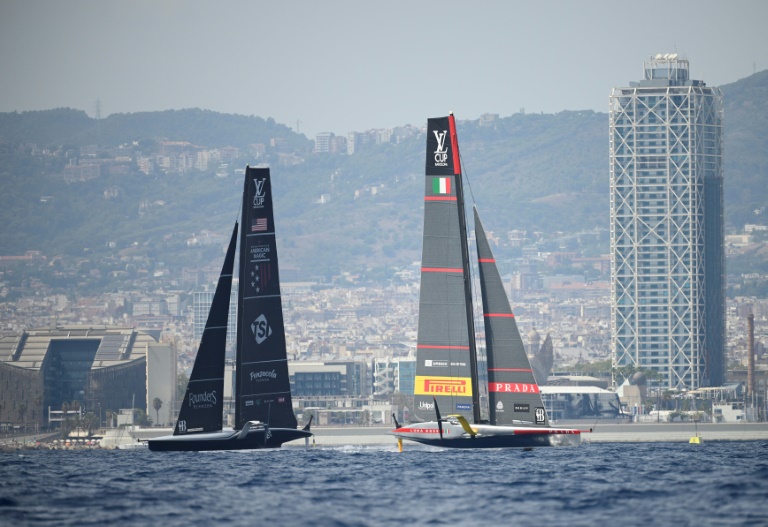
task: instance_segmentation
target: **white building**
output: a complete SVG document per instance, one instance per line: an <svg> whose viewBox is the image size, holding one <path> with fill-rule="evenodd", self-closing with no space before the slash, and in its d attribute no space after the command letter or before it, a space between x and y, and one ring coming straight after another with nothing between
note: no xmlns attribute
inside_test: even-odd
<svg viewBox="0 0 768 527"><path fill-rule="evenodd" d="M613 88L610 98L610 165L611 319L612 325L611 346L614 366L633 366L658 372L660 388L687 389L723 384L725 370L725 311L722 184L722 95L719 89L689 78L689 61L674 54L653 55L644 65L644 79L627 87Z"/></svg>

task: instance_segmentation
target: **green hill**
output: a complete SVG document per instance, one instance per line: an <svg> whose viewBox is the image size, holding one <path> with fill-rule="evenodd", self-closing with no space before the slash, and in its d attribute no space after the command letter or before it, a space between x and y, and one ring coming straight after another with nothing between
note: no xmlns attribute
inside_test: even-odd
<svg viewBox="0 0 768 527"><path fill-rule="evenodd" d="M424 142L423 133L398 144L368 145L352 156L311 153L312 141L271 120L196 110L118 114L96 121L78 110L57 110L0 114L0 222L0 254L21 254L28 250L39 250L50 257L59 254L82 256L84 252L108 260L129 251L150 255L170 269L218 262L221 247L189 247L187 240L204 230L226 234L237 216L242 183L239 174L216 178L214 170L145 176L132 161L123 171L103 171L99 178L66 184L61 175L66 165L78 162L81 147L98 143L104 150L121 146L132 155L157 151L159 141L184 141L209 148L238 147L242 156L229 162L236 167L267 161L272 168L282 266L305 278L393 266L405 266L420 258L421 245ZM458 121L463 170L487 228L502 235L513 229L550 233L607 230L609 210L608 114L589 111L566 111L555 114L518 114L489 121ZM725 201L727 226L740 228L745 223L766 223L768 153L764 149L768 126L768 75L767 70L722 87L725 97ZM275 150L261 160L250 157L250 144L271 144L280 141L282 153L292 152L305 160L293 165ZM599 251L608 252L606 233Z"/></svg>

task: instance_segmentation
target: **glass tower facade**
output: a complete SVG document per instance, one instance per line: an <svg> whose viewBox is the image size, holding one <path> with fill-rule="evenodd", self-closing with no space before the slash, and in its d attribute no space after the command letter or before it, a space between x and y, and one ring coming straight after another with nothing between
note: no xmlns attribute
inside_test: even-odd
<svg viewBox="0 0 768 527"><path fill-rule="evenodd" d="M654 55L644 63L644 79L627 87L614 88L610 96L609 135L610 139L611 305L613 366L629 366L653 372L650 385L671 389L692 389L723 384L725 369L725 293L722 170L722 95L720 90L689 78L689 61L674 54Z"/></svg>
<svg viewBox="0 0 768 527"><path fill-rule="evenodd" d="M214 291L201 291L199 292L193 292L193 335L195 339L201 339L207 320L210 308L213 301ZM234 285L230 296L229 313L227 328L227 344L234 345L237 333L236 325L237 323L237 290ZM233 280L233 285L238 281Z"/></svg>

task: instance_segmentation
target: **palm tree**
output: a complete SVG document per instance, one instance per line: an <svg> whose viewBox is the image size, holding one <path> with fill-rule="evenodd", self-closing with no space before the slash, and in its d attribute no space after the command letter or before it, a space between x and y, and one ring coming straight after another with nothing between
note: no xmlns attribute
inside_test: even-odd
<svg viewBox="0 0 768 527"><path fill-rule="evenodd" d="M134 424L143 427L152 426L152 419L147 415L143 409L139 408L134 408Z"/></svg>
<svg viewBox="0 0 768 527"><path fill-rule="evenodd" d="M158 397L155 397L153 401L153 408L155 409L157 418L156 423L159 427L160 423L159 416L159 411L161 408L163 404L162 400Z"/></svg>

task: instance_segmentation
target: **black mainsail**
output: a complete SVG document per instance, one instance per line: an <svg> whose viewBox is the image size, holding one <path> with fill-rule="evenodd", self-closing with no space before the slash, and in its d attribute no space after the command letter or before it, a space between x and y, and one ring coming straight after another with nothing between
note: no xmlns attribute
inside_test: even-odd
<svg viewBox="0 0 768 527"><path fill-rule="evenodd" d="M147 440L150 451L191 451L278 448L285 442L312 436L309 424L299 430L292 407L280 289L269 169L246 167L240 228L240 255L236 357L235 428L222 427L226 335L238 226L234 228L185 397L173 435L159 437Z"/></svg>
<svg viewBox="0 0 768 527"><path fill-rule="evenodd" d="M273 427L296 428L297 423L292 406L279 278L270 173L269 168L247 167L244 184L239 275L237 352L236 365L237 370L235 428L240 430L248 421L259 421Z"/></svg>
<svg viewBox="0 0 768 527"><path fill-rule="evenodd" d="M235 223L206 323L174 431L174 436L189 433L218 431L222 429L226 337L235 253L237 240L238 224Z"/></svg>
<svg viewBox="0 0 768 527"><path fill-rule="evenodd" d="M492 425L512 425L549 426L542 399L529 361L492 252L476 208L474 208L474 217L484 321L487 359L490 421Z"/></svg>
<svg viewBox="0 0 768 527"><path fill-rule="evenodd" d="M463 415L477 423L480 419L480 412L476 362L476 349L471 297L471 285L460 161L454 116L428 119L423 242L415 383L415 414L429 417L434 411L434 400L450 413Z"/></svg>

